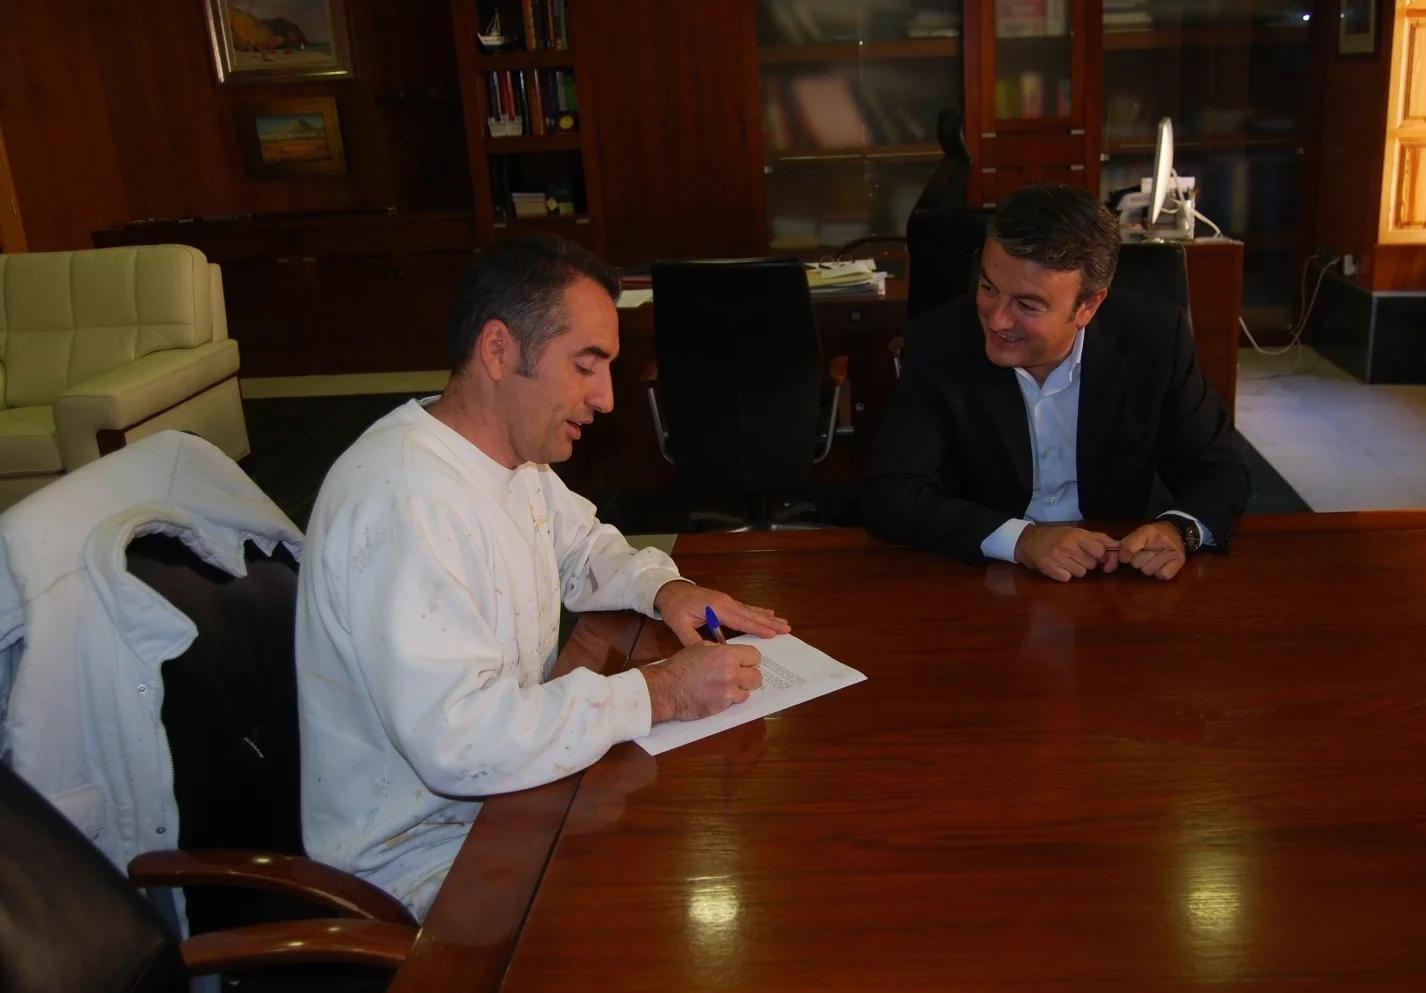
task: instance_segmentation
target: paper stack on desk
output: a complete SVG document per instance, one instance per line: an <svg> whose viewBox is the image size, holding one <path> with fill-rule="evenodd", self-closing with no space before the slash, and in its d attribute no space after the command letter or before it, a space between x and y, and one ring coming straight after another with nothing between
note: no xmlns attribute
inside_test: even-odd
<svg viewBox="0 0 1426 993"><path fill-rule="evenodd" d="M876 270L875 260L868 259L852 261L819 263L810 263L806 272L812 296L817 299L840 296L884 295L886 273Z"/></svg>
<svg viewBox="0 0 1426 993"><path fill-rule="evenodd" d="M780 711L865 680L864 674L835 660L792 635L781 635L768 639L745 635L730 640L729 644L748 644L758 648L762 655L763 686L752 692L748 700L730 707L721 714L689 722L670 721L654 726L648 736L634 740L652 756Z"/></svg>

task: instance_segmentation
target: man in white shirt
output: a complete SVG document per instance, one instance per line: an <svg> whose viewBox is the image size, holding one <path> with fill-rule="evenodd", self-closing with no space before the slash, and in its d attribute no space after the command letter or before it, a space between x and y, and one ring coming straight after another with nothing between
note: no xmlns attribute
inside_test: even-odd
<svg viewBox="0 0 1426 993"><path fill-rule="evenodd" d="M1226 550L1249 495L1250 481L1226 411L1199 368L1186 313L1167 302L1109 287L1118 261L1118 222L1089 192L1074 186L1030 185L1005 198L996 211L982 255L978 291L919 316L907 333L903 375L875 445L862 505L868 529L882 537L910 542L970 560L1012 560L1062 582L1126 564L1148 576L1171 580L1201 546ZM1150 518L1121 539L1075 526L1081 520L1139 520Z"/></svg>
<svg viewBox="0 0 1426 993"><path fill-rule="evenodd" d="M709 605L728 627L767 637L790 630L784 619L681 580L671 558L652 548L635 552L614 528L598 523L591 503L567 489L548 464L568 459L584 425L613 406L610 364L618 352L617 274L586 251L559 238L509 239L481 253L457 291L446 333L454 371L446 391L429 408L413 401L374 424L331 468L313 509L300 581L297 642L304 840L310 856L358 874L390 891L423 918L486 795L538 786L587 767L615 743L646 735L654 722L702 718L743 700L762 682L754 648L702 643L697 630ZM582 669L545 682L556 655L561 602L575 610L634 609L665 621L688 647L660 665L604 677Z"/></svg>

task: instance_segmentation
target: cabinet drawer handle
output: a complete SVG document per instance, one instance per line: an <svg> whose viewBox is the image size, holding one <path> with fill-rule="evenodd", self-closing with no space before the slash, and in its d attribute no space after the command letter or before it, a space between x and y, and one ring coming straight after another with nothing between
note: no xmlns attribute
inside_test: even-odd
<svg viewBox="0 0 1426 993"><path fill-rule="evenodd" d="M1082 164L1073 164L1068 167L1073 172L1084 171L1086 167Z"/></svg>
<svg viewBox="0 0 1426 993"><path fill-rule="evenodd" d="M1072 136L1082 136L1086 133L1085 129L1081 128L1073 128L1068 132Z"/></svg>

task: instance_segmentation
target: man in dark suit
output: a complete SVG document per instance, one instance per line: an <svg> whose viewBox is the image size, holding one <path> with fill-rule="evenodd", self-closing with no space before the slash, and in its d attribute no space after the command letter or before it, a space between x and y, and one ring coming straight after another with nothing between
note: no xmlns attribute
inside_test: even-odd
<svg viewBox="0 0 1426 993"><path fill-rule="evenodd" d="M1109 292L1120 244L1117 221L1091 194L1077 187L1037 185L1024 188L1003 200L990 226L977 291L922 315L908 328L902 378L876 443L864 496L864 517L871 533L972 561L1013 560L1062 582L1125 563L1147 575L1170 580L1200 547L1226 550L1251 488L1246 466L1232 443L1228 415L1197 364L1187 315L1169 304L1125 291ZM1087 519L1147 519L1122 540L1067 523Z"/></svg>

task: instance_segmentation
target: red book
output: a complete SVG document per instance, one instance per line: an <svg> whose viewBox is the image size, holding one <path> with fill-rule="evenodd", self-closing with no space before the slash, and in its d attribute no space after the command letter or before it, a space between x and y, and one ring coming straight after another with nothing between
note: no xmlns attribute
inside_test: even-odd
<svg viewBox="0 0 1426 993"><path fill-rule="evenodd" d="M534 0L521 0L526 46L527 50L532 51L537 50L537 41L534 11Z"/></svg>
<svg viewBox="0 0 1426 993"><path fill-rule="evenodd" d="M546 49L553 50L558 49L558 36L555 21L554 5L556 0L545 0L544 9L546 24Z"/></svg>
<svg viewBox="0 0 1426 993"><path fill-rule="evenodd" d="M513 81L510 70L506 70L502 73L501 82L502 106L502 117L512 120L518 117L514 92Z"/></svg>
<svg viewBox="0 0 1426 993"><path fill-rule="evenodd" d="M541 92L538 70L530 69L526 71L526 91L529 104L529 118L528 125L530 133L534 135L542 135L546 133L545 118L543 107L543 96Z"/></svg>

